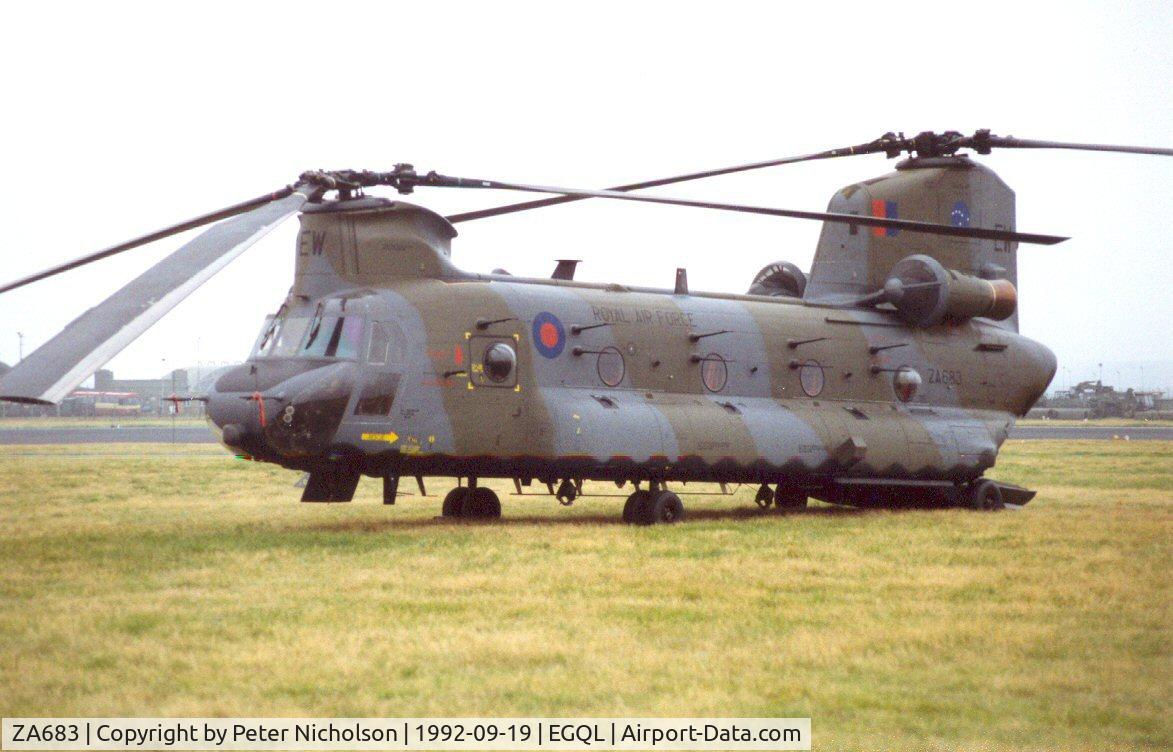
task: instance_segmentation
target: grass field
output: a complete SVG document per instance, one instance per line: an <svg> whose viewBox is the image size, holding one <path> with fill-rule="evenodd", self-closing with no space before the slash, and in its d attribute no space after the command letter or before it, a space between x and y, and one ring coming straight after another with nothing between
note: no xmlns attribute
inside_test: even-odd
<svg viewBox="0 0 1173 752"><path fill-rule="evenodd" d="M1040 489L1039 497L1022 511L989 514L955 511L861 512L818 505L791 515L757 513L748 488L731 497L684 496L692 517L679 527L633 528L618 523L619 498L584 499L566 510L547 497L517 499L502 492L506 518L494 524L437 521L439 498L404 497L395 508L378 505L378 484L364 480L355 504L298 505L293 473L228 458L210 446L7 447L0 475L0 715L444 716L449 715L812 716L815 749L1168 749L1173 743L1168 711L1173 695L1169 573L1173 520L1173 443L1010 442L994 476ZM428 491L441 494L449 483L436 479Z"/></svg>

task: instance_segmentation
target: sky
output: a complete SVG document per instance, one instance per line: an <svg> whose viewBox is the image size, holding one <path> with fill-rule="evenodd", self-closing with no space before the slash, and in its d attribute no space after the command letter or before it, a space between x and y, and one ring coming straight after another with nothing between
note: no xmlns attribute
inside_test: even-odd
<svg viewBox="0 0 1173 752"><path fill-rule="evenodd" d="M443 173L549 185L598 187L864 142L890 131L952 130L1070 141L1173 147L1173 5L1166 2L1107 2L943 4L639 3L46 3L8 3L0 13L4 226L0 278L13 279L161 226L280 187L310 167L388 169L400 161ZM1073 236L1058 247L1022 246L1019 252L1020 330L1054 349L1061 363L1056 386L1095 376L1102 362L1105 381L1123 382L1173 388L1173 278L1169 256L1173 158L1009 149L981 158L1017 192L1019 230ZM821 226L816 222L617 202L590 201L458 225L452 260L466 270L547 276L557 258L582 258L578 279L671 287L675 267L686 266L693 290L744 292L758 268L780 259L809 268ZM120 377L152 377L179 366L240 361L291 285L296 221L290 221L257 244L109 363ZM190 232L0 296L0 361L10 362L40 346L72 320L190 238ZM657 189L662 195L821 211L837 188L890 171L892 163L878 155L784 167ZM516 193L421 190L409 199L446 213L519 200Z"/></svg>

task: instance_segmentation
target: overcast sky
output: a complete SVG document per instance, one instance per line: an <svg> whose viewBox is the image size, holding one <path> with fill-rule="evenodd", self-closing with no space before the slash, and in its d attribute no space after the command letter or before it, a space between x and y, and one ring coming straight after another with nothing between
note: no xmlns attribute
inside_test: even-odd
<svg viewBox="0 0 1173 752"><path fill-rule="evenodd" d="M3 279L12 279L149 230L287 184L307 167L388 169L398 161L451 174L573 186L595 187L859 143L889 131L992 129L997 135L1173 147L1173 4L1167 3L826 3L819 9L792 3L282 3L6 4L0 24L0 70L3 77ZM1173 158L1008 150L982 159L1017 191L1019 230L1074 236L1056 247L1022 246L1019 255L1022 332L1051 346L1065 370L1103 361L1106 380L1114 364L1173 360L1170 238ZM819 223L595 200L460 225L452 257L464 269L548 276L555 258L583 258L579 278L671 287L675 266L686 266L693 289L743 292L760 266L784 258L808 270L820 228ZM121 376L149 376L196 361L240 361L291 283L295 221L289 221L203 287L109 364ZM0 361L15 362L21 331L26 354L182 242L187 234L0 297ZM787 167L658 189L663 194L802 209L823 209L835 189L891 169L882 155ZM516 200L516 195L430 190L411 198L444 213Z"/></svg>

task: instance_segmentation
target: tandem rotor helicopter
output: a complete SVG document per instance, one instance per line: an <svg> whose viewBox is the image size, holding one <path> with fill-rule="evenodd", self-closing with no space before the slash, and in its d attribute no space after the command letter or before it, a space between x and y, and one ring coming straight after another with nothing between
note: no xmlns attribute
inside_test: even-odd
<svg viewBox="0 0 1173 752"><path fill-rule="evenodd" d="M202 399L222 442L234 452L310 474L301 501L349 502L361 475L382 478L384 503L395 503L400 478L440 475L461 479L442 503L444 517L498 518L501 501L479 478L511 478L519 491L536 480L566 504L575 499L587 479L633 484L622 518L635 525L680 521L684 505L667 483L694 481L758 484L757 504L793 510L812 498L848 505L936 504L991 510L1029 501L1035 492L985 477L1012 425L1044 392L1057 368L1052 352L1017 332L1016 244L1055 244L1066 238L1016 231L1014 191L962 150L988 154L992 148L1055 148L1173 156L1173 150L1016 139L981 131L969 136L956 133L891 134L855 146L589 191L422 173L403 163L388 171L306 171L290 186L117 245L0 287L2 293L195 227L217 223L80 317L0 379L0 399L30 403L57 403L202 283L278 224L299 214L294 284L275 314L267 319L246 362L225 372ZM810 274L785 261L771 264L756 274L746 294L694 292L680 268L672 290L575 281L575 261L560 261L550 279L462 272L450 257L455 224L590 198L634 201L823 221ZM637 190L768 167L866 154L907 155L889 174L847 186L833 196L825 213L645 195ZM408 194L421 187L513 190L553 196L445 217L413 203L366 195L376 185Z"/></svg>

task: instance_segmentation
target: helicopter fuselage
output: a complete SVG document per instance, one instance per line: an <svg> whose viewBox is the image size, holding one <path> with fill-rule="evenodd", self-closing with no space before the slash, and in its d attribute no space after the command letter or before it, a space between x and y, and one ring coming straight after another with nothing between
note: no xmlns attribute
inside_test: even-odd
<svg viewBox="0 0 1173 752"><path fill-rule="evenodd" d="M343 463L371 476L438 475L529 479L692 480L783 484L826 496L855 482L962 483L991 467L1016 415L1024 414L1048 385L1056 364L1053 354L1037 342L981 319L917 330L886 311L826 307L791 299L715 294L684 294L569 281L471 275L456 279L411 279L379 289L346 289L315 300L290 299L247 363L221 378L209 398L209 413L229 445L256 458L312 472L326 463Z"/></svg>

